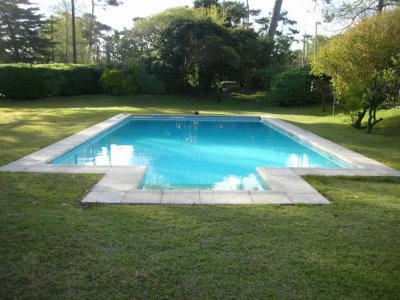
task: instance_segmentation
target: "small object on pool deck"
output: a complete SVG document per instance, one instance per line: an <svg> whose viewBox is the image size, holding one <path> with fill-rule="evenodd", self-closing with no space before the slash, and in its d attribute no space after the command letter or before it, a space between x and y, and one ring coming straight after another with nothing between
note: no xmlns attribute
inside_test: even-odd
<svg viewBox="0 0 400 300"><path fill-rule="evenodd" d="M199 112L197 111L194 112L195 115L199 115Z"/></svg>

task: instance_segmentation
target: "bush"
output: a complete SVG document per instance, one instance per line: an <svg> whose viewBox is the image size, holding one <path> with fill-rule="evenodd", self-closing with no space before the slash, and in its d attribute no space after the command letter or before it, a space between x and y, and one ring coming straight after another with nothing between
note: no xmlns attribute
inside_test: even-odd
<svg viewBox="0 0 400 300"><path fill-rule="evenodd" d="M139 63L137 63L132 66L132 74L138 87L140 93L145 94L163 94L165 91L165 87L163 83L155 78L155 77L147 73L143 64Z"/></svg>
<svg viewBox="0 0 400 300"><path fill-rule="evenodd" d="M101 92L101 87L99 83L100 72L97 67L81 65L51 64L36 65L24 64L10 64L8 65L0 65L0 94L3 94L6 98L15 99L35 99L60 95L68 95L89 94Z"/></svg>
<svg viewBox="0 0 400 300"><path fill-rule="evenodd" d="M312 78L309 73L309 69L302 69L294 68L283 72L276 76L272 90L272 95L281 106L296 106L314 104L318 99L312 85Z"/></svg>
<svg viewBox="0 0 400 300"><path fill-rule="evenodd" d="M70 96L84 94L94 94L102 92L102 87L100 83L100 78L102 71L100 68L92 66L79 66L77 67L72 67L64 72L65 79L62 87L61 94L62 95Z"/></svg>
<svg viewBox="0 0 400 300"><path fill-rule="evenodd" d="M128 95L138 93L138 87L136 81L132 72L128 72L114 68L103 70L103 74L101 76L101 83L105 92L115 95Z"/></svg>
<svg viewBox="0 0 400 300"><path fill-rule="evenodd" d="M285 71L287 68L286 66L277 65L275 66L271 66L266 68L260 69L259 69L255 75L254 80L254 84L258 87L266 90L270 90L274 83L276 76L281 73Z"/></svg>
<svg viewBox="0 0 400 300"><path fill-rule="evenodd" d="M101 77L101 83L105 92L115 95L126 95L139 93L148 94L161 94L165 92L165 87L163 83L158 80L153 76L147 73L143 64L139 62L140 63L134 63L130 68L125 70L114 67L109 68L104 71Z"/></svg>

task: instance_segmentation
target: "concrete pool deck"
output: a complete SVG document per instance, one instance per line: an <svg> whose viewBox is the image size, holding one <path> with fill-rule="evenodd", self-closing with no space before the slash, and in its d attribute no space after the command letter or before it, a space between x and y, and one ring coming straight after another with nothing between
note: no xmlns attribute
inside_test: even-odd
<svg viewBox="0 0 400 300"><path fill-rule="evenodd" d="M131 117L131 114L120 114L55 143L4 166L0 167L0 172L64 173L75 174L104 174L103 177L85 197L80 203L84 204L95 203L120 204L274 204L286 205L295 204L329 204L329 201L304 180L301 176L306 175L335 176L395 176L400 177L400 172L312 133L281 120L266 116L261 116L262 121L281 130L302 142L310 145L330 156L334 157L352 166L352 168L333 169L311 168L271 168L260 166L257 170L262 179L268 184L271 190L259 191L228 191L206 190L143 190L138 188L147 170L146 166L89 166L57 165L49 164L55 159L101 133L117 125Z"/></svg>

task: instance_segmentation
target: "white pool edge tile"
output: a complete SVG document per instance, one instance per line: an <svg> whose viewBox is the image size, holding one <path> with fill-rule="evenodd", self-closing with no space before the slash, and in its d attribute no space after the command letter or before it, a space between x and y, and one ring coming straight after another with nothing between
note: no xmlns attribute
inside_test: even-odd
<svg viewBox="0 0 400 300"><path fill-rule="evenodd" d="M193 205L200 204L204 205L271 204L283 205L302 204L327 204L331 203L300 176L307 175L332 176L395 176L400 177L400 172L355 152L277 118L266 116L244 116L248 117L259 117L263 122L276 128L311 146L347 163L354 168L347 169L299 168L278 168L258 167L257 171L270 188L270 190L260 191L218 191L196 190L143 190L138 188L147 170L147 166L88 166L54 165L50 162L107 130L121 123L131 117L143 117L143 115L120 114L115 116L15 161L0 168L0 172L64 173L71 174L105 174L102 178L85 197L80 203L85 204L99 203L104 204L126 204ZM207 117L221 117L221 115L201 115ZM222 117L244 117L232 115Z"/></svg>

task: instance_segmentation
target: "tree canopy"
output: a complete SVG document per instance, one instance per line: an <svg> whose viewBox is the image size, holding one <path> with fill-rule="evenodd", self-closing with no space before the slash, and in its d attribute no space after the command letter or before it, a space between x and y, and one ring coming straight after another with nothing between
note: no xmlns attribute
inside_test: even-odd
<svg viewBox="0 0 400 300"><path fill-rule="evenodd" d="M400 76L398 62L400 55L400 9L388 11L376 16L366 18L343 34L334 38L321 48L312 67L312 73L316 75L326 75L332 78L332 82L344 107L349 112L355 126L360 128L363 117L369 112L368 127L369 132L378 121L376 118L376 109L382 102L392 99L393 93L398 94L399 87L398 80Z"/></svg>
<svg viewBox="0 0 400 300"><path fill-rule="evenodd" d="M0 3L0 49L1 61L6 62L24 62L45 61L52 43L45 37L45 31L47 22L42 15L37 13L39 8L33 7L29 0L2 0Z"/></svg>

